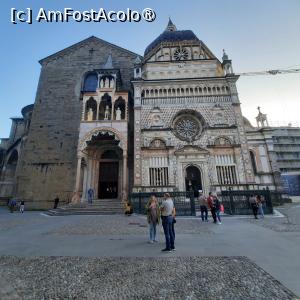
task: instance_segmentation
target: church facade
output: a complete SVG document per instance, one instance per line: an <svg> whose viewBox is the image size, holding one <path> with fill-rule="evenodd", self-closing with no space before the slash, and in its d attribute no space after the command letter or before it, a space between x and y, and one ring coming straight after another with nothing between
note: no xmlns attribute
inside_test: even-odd
<svg viewBox="0 0 300 300"><path fill-rule="evenodd" d="M178 30L170 20L164 32L148 46L142 56L97 38L92 37L41 60L41 73L29 129L18 153L18 162L13 177L14 187L13 194L30 202L35 207L48 207L57 195L64 200L70 200L74 191L79 194L82 201L86 201L88 189L92 188L96 199L126 199L130 192L177 191L218 191L229 188L238 189L263 188L277 189L280 184L276 178L278 171L275 160L270 159L271 150L265 138L243 117L236 87L238 76L234 74L231 61L224 51L222 63L191 30ZM254 164L263 166L263 173L254 172ZM2 182L4 172L2 167Z"/></svg>

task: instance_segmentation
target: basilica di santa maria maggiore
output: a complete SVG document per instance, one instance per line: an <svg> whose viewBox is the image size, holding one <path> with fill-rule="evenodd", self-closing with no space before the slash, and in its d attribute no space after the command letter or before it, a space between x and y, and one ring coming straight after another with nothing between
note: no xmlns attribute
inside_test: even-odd
<svg viewBox="0 0 300 300"><path fill-rule="evenodd" d="M28 105L22 109L23 118L12 118L12 127L10 137L1 141L2 156L0 193L2 197L9 195L25 200L33 208L47 208L52 206L53 199L58 195L63 202L71 198L73 193L78 192L82 202L87 201L87 190L93 188L95 199L126 199L131 192L197 191L202 190L206 195L211 191L217 192L230 187L234 189L262 189L279 190L282 184L266 116L259 111L256 128L243 116L236 86L239 76L234 74L232 63L224 51L221 62L191 30L179 30L170 19L167 28L145 49L144 57L93 36L41 60L41 71L34 105Z"/></svg>

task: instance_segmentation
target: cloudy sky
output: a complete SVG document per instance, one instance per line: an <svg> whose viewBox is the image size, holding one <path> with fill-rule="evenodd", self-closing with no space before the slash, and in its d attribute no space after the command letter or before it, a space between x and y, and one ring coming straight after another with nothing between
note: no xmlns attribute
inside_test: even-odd
<svg viewBox="0 0 300 300"><path fill-rule="evenodd" d="M300 40L299 36L300 20L300 0L254 0L250 1L234 0L187 0L183 1L157 0L108 0L104 1L84 0L54 0L42 1L26 0L20 1L0 1L0 16L2 39L0 50L0 102L0 137L8 137L11 123L9 117L19 116L22 107L34 102L40 69L38 60L93 35L142 55L147 45L163 31L170 16L178 29L191 29L210 49L221 60L223 47L232 60L235 73L286 68L300 68ZM257 105L261 106L263 112L268 114L269 121L278 122L300 121L300 73L283 75L267 76L241 77L238 82L238 88L243 113L253 124L257 111ZM129 8L140 11L148 7L153 8L158 16L154 22L126 23L55 23L11 24L10 19L11 8L24 9L28 7L35 12L40 8L59 10L68 7L79 10L86 10L104 8L108 10L123 10Z"/></svg>

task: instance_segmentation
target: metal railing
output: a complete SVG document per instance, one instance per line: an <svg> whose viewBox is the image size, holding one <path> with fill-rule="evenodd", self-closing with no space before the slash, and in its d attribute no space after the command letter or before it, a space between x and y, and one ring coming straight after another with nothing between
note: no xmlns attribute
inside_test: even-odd
<svg viewBox="0 0 300 300"><path fill-rule="evenodd" d="M273 206L272 202L277 203L281 203L282 199L282 194L277 192L270 191L266 189L267 190L231 190L221 191L218 197L224 207L224 213L231 215L248 215L252 214L252 209L249 201L250 195L260 195L262 198L262 202L265 214L273 214ZM198 199L194 197L194 192L169 192L175 206L177 216L196 216L196 211L200 211L200 205ZM146 214L146 205L150 199L151 195L155 195L157 198L160 205L163 200L165 192L155 192L151 193L131 193L129 196L129 200L133 207L134 213L141 214Z"/></svg>
<svg viewBox="0 0 300 300"><path fill-rule="evenodd" d="M272 193L268 190L251 190L247 191L247 190L242 191L238 190L230 190L226 191L221 191L220 199L224 207L224 212L231 215L245 215L252 214L252 208L250 204L249 199L252 195L257 196L255 195L260 195L262 199L263 208L265 214L272 214L273 212L272 198ZM274 193L273 197L275 197ZM276 195L277 197L277 192Z"/></svg>
<svg viewBox="0 0 300 300"><path fill-rule="evenodd" d="M176 216L196 216L196 207L197 205L195 201L193 192L168 192L173 200L176 210ZM143 214L147 213L145 208L152 194L156 196L160 205L164 198L164 192L154 192L152 193L131 193L129 196L130 203L132 204L134 213Z"/></svg>

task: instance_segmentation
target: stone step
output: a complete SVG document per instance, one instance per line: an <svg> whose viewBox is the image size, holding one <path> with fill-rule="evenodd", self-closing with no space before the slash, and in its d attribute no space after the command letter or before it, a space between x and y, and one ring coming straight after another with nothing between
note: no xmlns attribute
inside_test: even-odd
<svg viewBox="0 0 300 300"><path fill-rule="evenodd" d="M49 211L45 213L50 216L57 216L76 215L108 215L119 214L123 214L123 211L121 210L98 210L76 209L78 210L61 210L55 209L57 210L49 210Z"/></svg>
<svg viewBox="0 0 300 300"><path fill-rule="evenodd" d="M47 214L50 216L54 216L75 215L97 215L122 214L124 213L123 204L119 199L97 199L90 204L86 202L75 204L71 204L54 209L49 210Z"/></svg>

